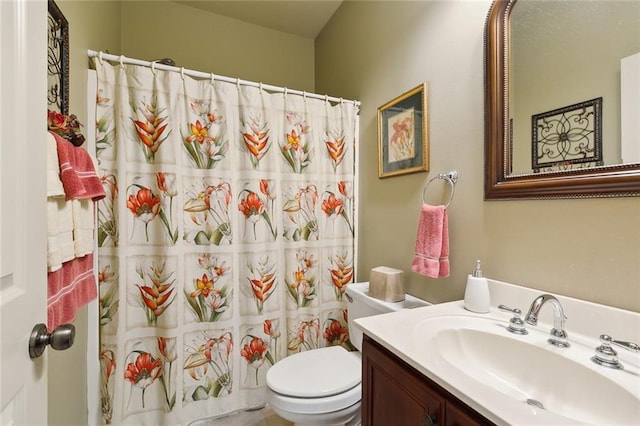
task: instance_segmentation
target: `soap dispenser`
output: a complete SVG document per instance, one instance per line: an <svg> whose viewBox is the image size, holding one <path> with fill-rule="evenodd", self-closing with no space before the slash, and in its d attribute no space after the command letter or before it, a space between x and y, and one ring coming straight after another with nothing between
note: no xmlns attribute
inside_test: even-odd
<svg viewBox="0 0 640 426"><path fill-rule="evenodd" d="M487 279L482 276L481 265L480 260L477 260L475 269L472 273L468 275L467 280L464 299L464 308L470 311L480 313L488 313L490 306L490 297Z"/></svg>

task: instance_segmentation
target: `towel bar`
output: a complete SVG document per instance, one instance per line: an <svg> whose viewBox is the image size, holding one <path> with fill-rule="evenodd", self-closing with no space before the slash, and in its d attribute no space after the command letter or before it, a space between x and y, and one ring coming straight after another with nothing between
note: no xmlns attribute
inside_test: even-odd
<svg viewBox="0 0 640 426"><path fill-rule="evenodd" d="M422 193L422 201L426 204L425 196L428 188L432 181L437 180L435 179L443 180L447 181L451 187L451 191L449 199L445 206L445 209L449 207L454 196L455 189L455 185L458 179L458 172L454 170L447 173L441 173L430 179L425 186Z"/></svg>

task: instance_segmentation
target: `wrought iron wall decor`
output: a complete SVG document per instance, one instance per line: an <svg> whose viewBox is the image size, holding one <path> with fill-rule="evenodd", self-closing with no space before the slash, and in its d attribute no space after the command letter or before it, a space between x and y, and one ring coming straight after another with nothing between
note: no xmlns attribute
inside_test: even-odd
<svg viewBox="0 0 640 426"><path fill-rule="evenodd" d="M55 0L48 0L48 83L47 88L48 108L62 113L68 115L69 93L69 43L68 22L54 1Z"/></svg>
<svg viewBox="0 0 640 426"><path fill-rule="evenodd" d="M602 150L602 97L597 98L532 116L532 166L534 173L572 170L588 168L603 165Z"/></svg>

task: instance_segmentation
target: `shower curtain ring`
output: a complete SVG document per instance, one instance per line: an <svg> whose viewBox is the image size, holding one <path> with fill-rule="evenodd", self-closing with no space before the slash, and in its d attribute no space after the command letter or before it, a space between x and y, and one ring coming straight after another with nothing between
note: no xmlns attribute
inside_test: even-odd
<svg viewBox="0 0 640 426"><path fill-rule="evenodd" d="M184 67L181 67L180 74L182 79L184 80L185 77L184 72Z"/></svg>
<svg viewBox="0 0 640 426"><path fill-rule="evenodd" d="M214 85L215 81L215 75L214 73L210 73L210 84L213 85Z"/></svg>
<svg viewBox="0 0 640 426"><path fill-rule="evenodd" d="M263 83L261 82L259 82L259 90L262 95L263 93Z"/></svg>
<svg viewBox="0 0 640 426"><path fill-rule="evenodd" d="M123 70L124 68L124 56L122 55L120 55L119 60L120 66Z"/></svg>
<svg viewBox="0 0 640 426"><path fill-rule="evenodd" d="M156 74L156 70L155 68L156 62L154 61L152 62L151 63L151 70L154 75Z"/></svg>
<svg viewBox="0 0 640 426"><path fill-rule="evenodd" d="M98 59L101 65L103 64L103 52L101 51L99 51L98 55Z"/></svg>

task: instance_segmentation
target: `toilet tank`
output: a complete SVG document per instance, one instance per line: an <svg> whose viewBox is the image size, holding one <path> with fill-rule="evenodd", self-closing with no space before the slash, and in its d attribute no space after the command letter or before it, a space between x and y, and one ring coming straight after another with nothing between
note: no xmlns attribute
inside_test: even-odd
<svg viewBox="0 0 640 426"><path fill-rule="evenodd" d="M368 296L369 285L368 281L363 283L352 283L347 285L346 290L348 305L348 324L351 343L360 351L362 347L362 339L363 333L359 328L353 325L355 319L385 313L429 305L431 304L414 296L407 294L404 301L396 302L387 302Z"/></svg>

